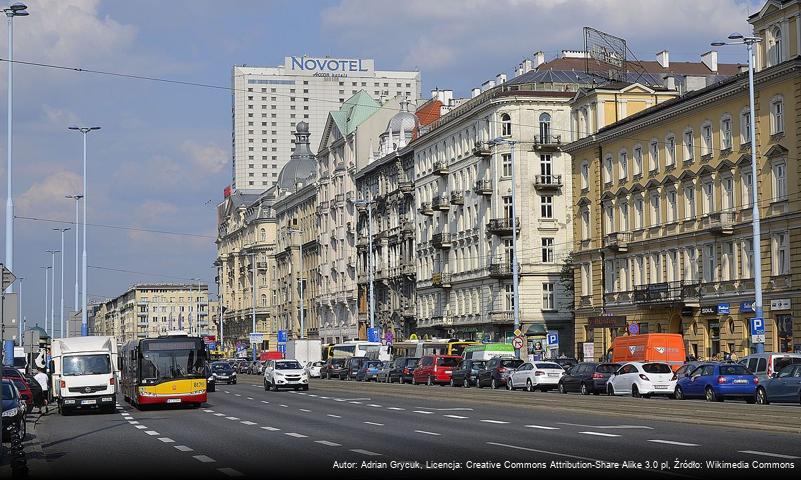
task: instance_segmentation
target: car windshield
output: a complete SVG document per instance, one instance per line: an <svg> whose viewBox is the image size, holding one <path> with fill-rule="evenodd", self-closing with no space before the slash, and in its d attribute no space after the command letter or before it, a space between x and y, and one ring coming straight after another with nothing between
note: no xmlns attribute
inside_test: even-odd
<svg viewBox="0 0 801 480"><path fill-rule="evenodd" d="M225 363L215 363L213 364L212 365L212 369L215 371L231 371L233 370L231 366L229 364Z"/></svg>
<svg viewBox="0 0 801 480"><path fill-rule="evenodd" d="M650 364L643 364L642 368L646 373L659 374L664 374L673 373L669 365L660 363L648 363Z"/></svg>
<svg viewBox="0 0 801 480"><path fill-rule="evenodd" d="M440 366L444 366L453 367L457 366L460 360L459 358L455 358L441 357L437 359L437 365Z"/></svg>
<svg viewBox="0 0 801 480"><path fill-rule="evenodd" d="M286 370L301 369L303 368L298 361L285 361L283 362L276 362L275 368L278 370Z"/></svg>
<svg viewBox="0 0 801 480"><path fill-rule="evenodd" d="M406 365L407 367L411 366L415 366L419 360L418 358L409 358L408 360L407 358Z"/></svg>
<svg viewBox="0 0 801 480"><path fill-rule="evenodd" d="M719 367L720 371L720 375L753 375L746 368L741 365L722 365Z"/></svg>
<svg viewBox="0 0 801 480"><path fill-rule="evenodd" d="M602 364L597 367L596 371L599 373L611 373L615 371L620 368L621 364Z"/></svg>
<svg viewBox="0 0 801 480"><path fill-rule="evenodd" d="M345 359L336 359L331 361L331 365L334 366L341 366L345 363Z"/></svg>
<svg viewBox="0 0 801 480"><path fill-rule="evenodd" d="M562 370L562 368L559 364L553 363L537 363L536 362L535 367L539 369L555 369Z"/></svg>
<svg viewBox="0 0 801 480"><path fill-rule="evenodd" d="M507 368L516 368L523 364L523 360L513 359L511 360L501 360L500 362L500 366Z"/></svg>
<svg viewBox="0 0 801 480"><path fill-rule="evenodd" d="M77 376L84 375L107 374L111 372L110 357L104 353L99 355L83 355L65 356L63 359L63 376Z"/></svg>
<svg viewBox="0 0 801 480"><path fill-rule="evenodd" d="M473 369L484 369L486 364L486 361L475 361L471 363Z"/></svg>
<svg viewBox="0 0 801 480"><path fill-rule="evenodd" d="M365 363L365 367L368 368L377 368L382 366L382 362L378 361L370 361Z"/></svg>
<svg viewBox="0 0 801 480"><path fill-rule="evenodd" d="M12 398L17 398L16 396L16 392L15 390L11 388L11 386L10 382L3 382L2 387L2 398L7 399Z"/></svg>

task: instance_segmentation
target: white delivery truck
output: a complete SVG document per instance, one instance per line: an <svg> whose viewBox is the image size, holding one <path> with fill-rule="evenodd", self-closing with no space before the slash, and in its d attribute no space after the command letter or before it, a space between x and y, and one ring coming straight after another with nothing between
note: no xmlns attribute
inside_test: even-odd
<svg viewBox="0 0 801 480"><path fill-rule="evenodd" d="M118 385L118 346L115 338L110 336L87 336L56 339L52 341L51 349L52 395L58 406L60 414L64 415L75 409L98 408L105 411L114 412Z"/></svg>
<svg viewBox="0 0 801 480"><path fill-rule="evenodd" d="M295 339L287 341L285 359L294 359L300 362L305 367L310 364L322 360L322 351L321 340L317 339Z"/></svg>

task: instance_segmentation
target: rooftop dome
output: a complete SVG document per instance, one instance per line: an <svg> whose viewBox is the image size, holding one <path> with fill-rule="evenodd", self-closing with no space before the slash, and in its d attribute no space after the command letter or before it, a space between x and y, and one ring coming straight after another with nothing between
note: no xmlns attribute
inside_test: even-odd
<svg viewBox="0 0 801 480"><path fill-rule="evenodd" d="M299 184L303 184L316 178L316 172L317 168L315 156L310 150L309 145L309 130L307 122L299 122L296 126L294 150L289 161L282 169L277 179L276 184L280 190L292 192L296 191Z"/></svg>
<svg viewBox="0 0 801 480"><path fill-rule="evenodd" d="M407 102L403 100L400 104L400 111L391 118L389 123L387 129L394 134L398 134L402 131L407 135L411 133L417 126L418 121L416 115L407 110Z"/></svg>

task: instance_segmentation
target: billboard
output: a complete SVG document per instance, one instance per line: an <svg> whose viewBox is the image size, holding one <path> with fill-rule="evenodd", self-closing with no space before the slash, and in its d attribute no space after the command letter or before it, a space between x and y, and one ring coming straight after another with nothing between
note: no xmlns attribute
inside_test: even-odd
<svg viewBox="0 0 801 480"><path fill-rule="evenodd" d="M599 75L608 79L614 80L618 80L622 78L625 71L627 47L624 39L605 33L590 27L584 27L584 50L586 53L586 73L594 75ZM590 65L593 61L603 63L605 68L599 69L597 65Z"/></svg>

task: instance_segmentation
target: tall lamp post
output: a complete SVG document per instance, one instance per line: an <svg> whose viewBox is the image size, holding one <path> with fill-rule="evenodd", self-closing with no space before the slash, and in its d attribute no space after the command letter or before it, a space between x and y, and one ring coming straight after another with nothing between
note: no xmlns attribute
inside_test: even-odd
<svg viewBox="0 0 801 480"><path fill-rule="evenodd" d="M745 45L747 50L748 58L749 111L751 156L752 188L752 216L753 244L752 248L754 259L754 280L755 288L754 323L761 322L764 326L761 252L761 234L760 215L758 199L757 154L755 109L754 76L754 45L762 41L762 37L752 36L744 36L738 33L734 33L728 36L729 42L713 42L711 46L738 45ZM756 353L764 353L764 341L755 342Z"/></svg>
<svg viewBox="0 0 801 480"><path fill-rule="evenodd" d="M87 133L101 129L97 126L91 127L82 127L70 126L69 130L77 131L81 133L83 138L83 194L84 198L83 209L83 233L82 268L82 295L81 315L82 319L81 332L81 336L88 336L87 293L87 257L86 236L87 214L87 203L86 199L87 185L87 152L86 139Z"/></svg>
<svg viewBox="0 0 801 480"><path fill-rule="evenodd" d="M57 250L46 250L46 252L51 254L51 268L53 272L51 276L50 297L50 312L51 332L51 337L55 339L55 326L54 307L54 303L55 295L54 297L55 285L55 255L61 251Z"/></svg>
<svg viewBox="0 0 801 480"><path fill-rule="evenodd" d="M18 306L19 326L19 345L23 347L24 334L25 322L25 318L23 310L23 287L24 277L18 277L17 279L19 282Z"/></svg>
<svg viewBox="0 0 801 480"><path fill-rule="evenodd" d="M45 273L45 304L44 302L45 308L45 324L44 326L45 330L48 330L48 319L47 315L49 296L48 290L49 286L48 281L49 283L49 270L52 268L49 266L43 266L39 268L44 269ZM53 336L53 332L49 331L47 332L51 335L51 339Z"/></svg>
<svg viewBox="0 0 801 480"><path fill-rule="evenodd" d="M516 332L520 328L519 305L519 272L516 247L517 239L516 200L515 153L515 148L517 141L501 137L489 141L490 144L496 146L506 144L510 146L511 162L511 219L512 241L512 256L511 260L512 264L513 290L513 312L514 328ZM515 348L515 354L516 358L520 359L520 350Z"/></svg>
<svg viewBox="0 0 801 480"><path fill-rule="evenodd" d="M368 281L368 290L369 312L370 328L372 332L375 327L374 316L374 307L373 266L372 253L373 249L372 242L372 197L371 192L368 192L367 199L357 199L352 201L354 206L359 206L366 207L368 211L368 248L367 259Z"/></svg>
<svg viewBox="0 0 801 480"><path fill-rule="evenodd" d="M12 146L13 80L13 21L14 17L30 15L27 11L27 6L21 3L16 3L2 10L7 15L8 31L8 62L7 81L8 85L7 92L7 179L7 192L5 232L5 265L8 269L13 271L13 240L14 210L12 190ZM9 291L13 291L13 286L9 286Z"/></svg>
<svg viewBox="0 0 801 480"><path fill-rule="evenodd" d="M305 316L304 312L305 308L304 297L304 284L303 277L304 279L303 250L302 236L299 245L300 269L300 288L300 337L301 339L305 338ZM302 231L298 229L289 229L287 233L292 234L298 233L302 235Z"/></svg>
<svg viewBox="0 0 801 480"><path fill-rule="evenodd" d="M80 246L79 237L79 205L80 201L84 196L80 194L76 194L72 195L67 195L64 197L75 200L75 274L74 297L74 312L77 313L79 308L79 244Z"/></svg>
<svg viewBox="0 0 801 480"><path fill-rule="evenodd" d="M64 256L64 233L70 230L70 228L54 228L53 230L60 232L61 236L61 275L60 286L61 290L60 299L60 334L62 338L69 336L64 334L65 330L64 329L65 325L64 318Z"/></svg>

